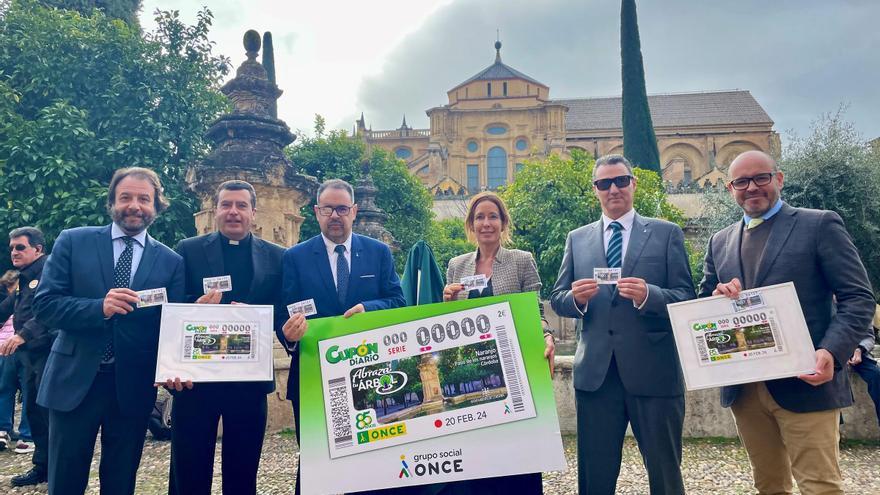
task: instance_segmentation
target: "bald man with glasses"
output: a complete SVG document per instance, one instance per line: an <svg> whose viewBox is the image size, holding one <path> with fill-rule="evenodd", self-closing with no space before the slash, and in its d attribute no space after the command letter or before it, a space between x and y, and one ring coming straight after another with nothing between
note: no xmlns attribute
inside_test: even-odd
<svg viewBox="0 0 880 495"><path fill-rule="evenodd" d="M797 377L725 387L720 392L723 407L731 407L740 437L750 457L755 486L760 494L791 493L793 475L802 494L843 494L838 450L840 409L853 404L846 364L859 342L868 335L875 304L865 268L840 216L836 212L791 207L780 198L785 178L773 158L761 151L748 151L738 156L730 165L727 188L742 210L742 219L714 234L708 243L699 296L723 295L736 299L743 290L793 281L816 352L815 373Z"/></svg>

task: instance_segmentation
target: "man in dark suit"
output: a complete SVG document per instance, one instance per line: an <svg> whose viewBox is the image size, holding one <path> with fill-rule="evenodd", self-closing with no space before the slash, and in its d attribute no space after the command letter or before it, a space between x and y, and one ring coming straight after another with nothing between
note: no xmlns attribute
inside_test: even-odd
<svg viewBox="0 0 880 495"><path fill-rule="evenodd" d="M582 319L583 329L579 335L573 371L578 427L578 480L580 494L613 494L619 472L625 431L629 422L645 462L652 494L684 494L680 467L682 448L681 440L685 403L683 382L666 305L695 297L682 230L671 222L639 216L632 207L636 183L630 163L621 155L608 155L597 160L593 171L594 191L604 211L600 220L569 233L558 278L551 296L551 306L561 316ZM599 284L594 277L594 268L620 268L620 278L617 284Z"/></svg>
<svg viewBox="0 0 880 495"><path fill-rule="evenodd" d="M185 495L211 494L215 447L219 419L223 418L222 477L223 493L237 495L255 494L257 475L267 418L266 395L274 390L274 381L261 382L225 382L196 384L176 394L172 411L172 458L170 492ZM244 181L232 180L221 184L217 190L214 216L218 232L182 240L175 250L183 257L186 271L186 302L218 304L234 303L275 305L281 289L281 262L284 248L256 237L251 233L256 211L256 193L252 185ZM231 278L231 291L204 291L204 279L226 275Z"/></svg>
<svg viewBox="0 0 880 495"><path fill-rule="evenodd" d="M102 448L99 475L102 493L133 494L149 416L155 402L156 390L153 386L161 311L161 306L136 308L138 297L135 291L165 287L169 302L181 302L184 296L184 269L181 257L148 235L146 230L157 214L168 207L158 176L152 170L134 167L116 171L109 185L108 208L114 223L103 227L82 227L62 231L45 266L34 303L38 321L59 330L48 359L36 402L50 410L49 457L49 491L54 495L85 493L97 434L100 427Z"/></svg>
<svg viewBox="0 0 880 495"><path fill-rule="evenodd" d="M737 299L741 290L793 281L816 352L815 373L798 377L724 387L721 392L722 405L732 409L740 437L749 455L758 493L791 493L793 474L802 494L843 494L839 464L839 410L852 404L852 395L845 364L870 325L874 307L873 295L865 269L839 215L835 212L790 207L780 199L784 176L772 158L763 152L749 151L738 156L729 167L727 188L743 210L743 219L714 234L708 243L699 297L721 294ZM832 296L837 298L836 313L832 308Z"/></svg>
<svg viewBox="0 0 880 495"><path fill-rule="evenodd" d="M352 233L352 225L357 213L353 189L346 181L331 179L322 183L318 190L315 212L322 233L289 249L283 255L282 294L282 307L276 310L276 317L286 314L285 305L313 298L317 313L315 318L343 315L347 318L358 313L406 306L390 249L385 244L371 238ZM308 329L307 318L301 313L294 313L283 325L279 338L285 341L292 357L287 394L293 405L298 441L299 437L299 353L296 344ZM299 475L296 490L299 494Z"/></svg>

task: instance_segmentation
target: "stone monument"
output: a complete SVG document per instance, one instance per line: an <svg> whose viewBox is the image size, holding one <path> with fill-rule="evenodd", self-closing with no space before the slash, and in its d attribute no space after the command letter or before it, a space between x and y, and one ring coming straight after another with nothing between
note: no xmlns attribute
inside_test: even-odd
<svg viewBox="0 0 880 495"><path fill-rule="evenodd" d="M300 228L304 219L300 214L300 208L312 200L318 185L314 177L297 173L282 149L296 139L286 123L271 114L282 92L268 76L265 68L256 59L261 46L261 36L251 29L243 36L247 59L237 70L236 77L225 84L220 90L231 100L233 111L217 119L206 132L207 139L213 143L213 150L205 159L189 167L186 178L188 184L201 200L201 211L195 214L196 233L203 234L214 231L214 193L221 182L233 179L245 180L253 185L257 194L257 215L253 230L255 235L283 246L292 246L299 240Z"/></svg>
<svg viewBox="0 0 880 495"><path fill-rule="evenodd" d="M358 206L357 216L352 227L354 232L382 241L390 247L394 252L400 248L393 236L384 226L388 215L376 204L375 200L378 190L371 179L369 161L362 162L363 177L355 184L355 200Z"/></svg>

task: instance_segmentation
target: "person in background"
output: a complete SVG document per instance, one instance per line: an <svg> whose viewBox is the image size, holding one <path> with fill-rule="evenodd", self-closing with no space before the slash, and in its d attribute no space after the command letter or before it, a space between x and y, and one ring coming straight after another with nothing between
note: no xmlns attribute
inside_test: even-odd
<svg viewBox="0 0 880 495"><path fill-rule="evenodd" d="M41 281L46 260L44 235L39 229L32 227L20 227L9 232L9 244L12 264L19 272L17 287L13 297L0 304L0 321L13 314L14 335L0 345L0 355L17 361L25 371L22 387L27 419L34 444L19 445L15 450L19 453L32 453L32 468L28 471L13 477L10 483L17 487L35 485L47 481L49 420L48 411L36 403L37 392L41 385L44 368L56 334L54 329L36 318L34 303L35 294Z"/></svg>
<svg viewBox="0 0 880 495"><path fill-rule="evenodd" d="M873 402L878 421L878 425L880 425L880 367L871 353L875 345L875 335L880 327L880 304L875 309L875 315L872 326L870 330L871 334L861 341L854 351L848 363L852 368L865 382L867 386L867 391Z"/></svg>
<svg viewBox="0 0 880 495"><path fill-rule="evenodd" d="M26 398L22 396L22 408L19 426L18 435L14 435L14 417L16 397L19 390L25 393L24 383L26 371L20 361L11 357L0 356L0 450L12 449L17 451L31 449L33 445L29 426L27 421L26 406L27 402ZM8 270L0 279L0 301L14 297L17 286L19 272L15 270ZM0 347L14 335L13 316L9 316L0 329Z"/></svg>

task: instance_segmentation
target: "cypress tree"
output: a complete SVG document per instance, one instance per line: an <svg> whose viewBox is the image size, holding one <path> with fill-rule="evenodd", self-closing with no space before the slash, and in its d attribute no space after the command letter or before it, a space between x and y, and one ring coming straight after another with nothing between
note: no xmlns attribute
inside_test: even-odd
<svg viewBox="0 0 880 495"><path fill-rule="evenodd" d="M658 147L649 108L646 90L644 70L639 37L635 0L622 0L621 17L622 100L622 118L624 154L635 166L661 173Z"/></svg>

